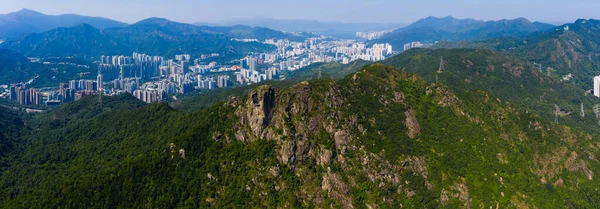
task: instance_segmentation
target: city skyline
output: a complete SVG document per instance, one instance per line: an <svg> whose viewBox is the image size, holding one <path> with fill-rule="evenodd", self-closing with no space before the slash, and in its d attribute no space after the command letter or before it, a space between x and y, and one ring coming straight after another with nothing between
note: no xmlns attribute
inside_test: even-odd
<svg viewBox="0 0 600 209"><path fill-rule="evenodd" d="M571 22L579 18L600 18L596 12L600 7L600 2L589 0L576 0L568 2L552 0L548 1L535 0L526 2L522 2L514 0L485 2L473 0L464 0L454 1L450 3L438 0L429 0L416 2L383 0L368 1L352 0L343 1L335 0L324 2L313 0L284 2L268 0L246 1L237 0L223 1L210 0L206 1L176 0L172 1L152 0L143 1L139 0L133 0L124 2L115 0L92 0L88 1L74 0L24 0L20 1L0 0L4 6L0 10L0 14L11 13L25 8L51 15L70 14L103 17L129 23L133 23L151 17L160 17L180 22L193 23L197 22L220 23L234 20L245 19L267 18L289 20L314 20L326 22L365 23L411 23L419 19L430 16L442 17L451 16L458 18L472 18L480 20L489 20L512 19L520 17L524 17L531 20L552 23L562 23Z"/></svg>

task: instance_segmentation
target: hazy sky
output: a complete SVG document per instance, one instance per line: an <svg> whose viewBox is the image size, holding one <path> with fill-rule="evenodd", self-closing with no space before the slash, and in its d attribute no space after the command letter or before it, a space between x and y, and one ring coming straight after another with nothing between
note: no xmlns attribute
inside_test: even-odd
<svg viewBox="0 0 600 209"><path fill-rule="evenodd" d="M507 19L519 17L525 17L531 20L550 22L571 22L581 17L588 18L600 18L600 0L595 0L0 0L0 13L7 13L27 8L48 14L76 13L84 15L105 17L125 22L132 23L150 17L162 17L181 22L215 22L232 19L259 17L266 17L282 19L307 19L327 21L401 23L409 23L426 16L445 16L450 15L461 18L470 17L485 20Z"/></svg>

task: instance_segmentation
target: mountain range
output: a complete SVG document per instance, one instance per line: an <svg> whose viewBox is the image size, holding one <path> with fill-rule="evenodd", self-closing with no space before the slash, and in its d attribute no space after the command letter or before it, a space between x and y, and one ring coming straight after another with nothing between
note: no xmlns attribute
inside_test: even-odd
<svg viewBox="0 0 600 209"><path fill-rule="evenodd" d="M199 26L204 30L216 32L229 35L229 36L242 39L257 39L261 40L270 39L287 39L293 41L301 42L308 38L317 36L313 34L305 32L299 32L291 33L279 31L264 27L253 27L244 25L222 26L209 26L205 24L195 24Z"/></svg>
<svg viewBox="0 0 600 209"><path fill-rule="evenodd" d="M350 39L356 38L356 32L367 31L376 31L391 30L405 26L407 24L399 23L391 23L387 24L377 23L355 23L333 22L310 20L297 19L293 20L286 20L269 18L265 18L257 17L259 18L240 19L223 21L215 24L218 25L245 25L259 27L265 27L283 31L296 32L305 32L314 33L319 35L332 36L337 38ZM207 23L198 23L202 25Z"/></svg>
<svg viewBox="0 0 600 209"><path fill-rule="evenodd" d="M229 27L221 26L200 26L175 22L162 18L149 18L130 25L106 19L72 15L51 16L25 9L21 11L0 16L0 38L7 38L0 47L17 51L28 56L44 57L55 56L65 57L74 56L90 59L105 54L129 54L134 51L157 55L170 56L177 54L186 53L196 55L204 53L241 54L248 52L259 52L272 49L272 46L259 43L244 43L230 40L234 38L245 39L257 39L262 40L272 38L299 41L315 36L308 33L286 33L266 28L237 25ZM20 35L12 35L2 36L2 30L9 31L18 31ZM8 24L2 27L2 23Z"/></svg>
<svg viewBox="0 0 600 209"><path fill-rule="evenodd" d="M39 33L59 27L70 27L84 23L89 24L97 28L102 29L114 27L122 27L127 25L127 24L105 18L82 16L74 14L54 15L48 15L27 9L23 9L16 12L5 14L0 14L0 40L14 39L19 38L32 33Z"/></svg>
<svg viewBox="0 0 600 209"><path fill-rule="evenodd" d="M422 19L404 28L398 29L390 33L386 34L380 38L372 41L374 43L391 43L396 49L401 50L403 45L410 42L417 41L425 43L433 43L439 41L473 41L501 37L516 37L523 36L538 32L546 31L556 27L552 25L538 22L531 22L524 18L519 18L511 20L486 21L482 21L471 19L457 19L451 16L442 18L430 17Z"/></svg>
<svg viewBox="0 0 600 209"><path fill-rule="evenodd" d="M97 58L102 55L130 54L136 52L170 57L176 54L187 53L196 56L203 53L220 53L225 55L234 54L243 54L247 52L258 52L272 50L272 46L254 42L246 43L234 41L231 36L214 31L209 31L204 28L194 25L174 22L160 18L150 18L128 26L101 30L88 24L82 24L68 28L57 28L45 32L30 34L21 39L9 40L1 44L0 47L17 51L28 56L41 57L49 57L53 56L60 57L75 56L88 59Z"/></svg>
<svg viewBox="0 0 600 209"><path fill-rule="evenodd" d="M592 88L592 78L598 74L600 63L600 50L598 46L600 43L600 21L593 19L579 19L573 23L567 24L550 31L542 33L537 33L523 37L512 37L498 38L481 41L471 42L442 42L434 46L434 48L484 48L498 51L516 56L536 64L540 71L558 78L572 74L572 82L582 89L587 90Z"/></svg>

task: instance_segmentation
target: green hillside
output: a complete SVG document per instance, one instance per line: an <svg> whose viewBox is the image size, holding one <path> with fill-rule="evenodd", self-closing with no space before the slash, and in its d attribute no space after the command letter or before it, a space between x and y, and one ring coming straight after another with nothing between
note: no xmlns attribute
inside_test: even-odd
<svg viewBox="0 0 600 209"><path fill-rule="evenodd" d="M416 73L431 82L438 82L443 83L455 91L467 93L479 90L483 90L490 93L501 100L508 102L523 110L540 115L548 120L553 121L554 117L555 104L563 110L559 115L559 123L565 124L591 132L598 132L598 120L593 110L594 105L600 103L599 99L586 93L574 80L566 81L554 74L548 74L546 70L541 70L529 62L501 53L483 49L441 49L437 50L423 49L416 49L388 59L383 62L397 67L403 71ZM585 117L580 117L581 104L584 104ZM443 58L443 71L439 72L440 62Z"/></svg>
<svg viewBox="0 0 600 209"><path fill-rule="evenodd" d="M0 49L0 85L7 85L13 83L27 82L32 80L30 87L42 87L56 85L61 81L73 79L91 79L93 75L81 76L80 73L94 71L87 68L70 65L51 64L33 63L28 60L25 56L14 51L4 49Z"/></svg>
<svg viewBox="0 0 600 209"><path fill-rule="evenodd" d="M333 207L354 208L420 208L513 207L554 208L558 207L589 208L599 204L597 172L600 163L596 160L600 147L593 139L598 136L564 126L552 124L549 120L526 112L481 90L453 91L441 84L429 83L415 74L407 74L387 65L373 64L340 80L319 80L304 82L282 89L265 86L256 87L245 96L234 98L196 112L179 111L164 104L140 105L127 96L104 99L100 107L96 98L90 97L39 116L33 126L34 133L24 136L25 150L12 152L0 179L0 208L202 208L206 207L315 208Z"/></svg>
<svg viewBox="0 0 600 209"><path fill-rule="evenodd" d="M599 60L600 52L598 46L600 43L600 21L592 19L587 20L580 19L575 22L553 30L541 33L537 33L521 38L501 38L475 42L443 42L436 45L435 48L487 48L513 55L522 59L535 63L537 67L546 73L558 77L562 77L572 73L574 81L580 89L587 90L592 89L592 77L600 74Z"/></svg>

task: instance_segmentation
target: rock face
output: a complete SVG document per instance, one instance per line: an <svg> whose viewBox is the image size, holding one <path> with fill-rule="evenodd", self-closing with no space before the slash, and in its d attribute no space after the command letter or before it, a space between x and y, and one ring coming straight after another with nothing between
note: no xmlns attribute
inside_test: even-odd
<svg viewBox="0 0 600 209"><path fill-rule="evenodd" d="M406 120L406 124L408 131L407 135L411 138L411 139L416 137L417 135L421 133L420 127L418 122L416 118L416 113L414 109L410 109L405 112Z"/></svg>
<svg viewBox="0 0 600 209"><path fill-rule="evenodd" d="M322 188L325 192L326 191L329 197L338 201L342 203L343 207L349 209L354 208L350 194L350 188L346 185L338 174L328 173L323 177Z"/></svg>
<svg viewBox="0 0 600 209"><path fill-rule="evenodd" d="M343 130L341 130L336 132L335 131L334 138L335 146L338 151L340 151L340 153L346 153L347 148L350 141L350 135L347 131Z"/></svg>
<svg viewBox="0 0 600 209"><path fill-rule="evenodd" d="M276 91L273 87L269 86L260 86L249 93L249 97L243 105L243 107L238 111L238 115L241 119L242 125L248 125L253 134L257 137L262 137L265 126L266 128L270 123L271 119L273 115L273 109L275 105Z"/></svg>

